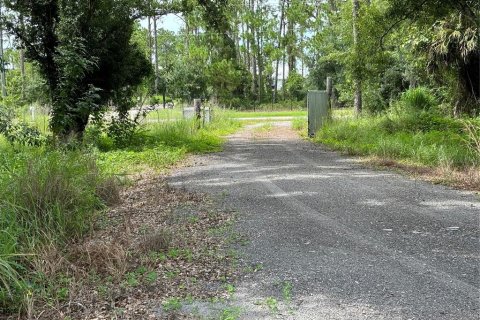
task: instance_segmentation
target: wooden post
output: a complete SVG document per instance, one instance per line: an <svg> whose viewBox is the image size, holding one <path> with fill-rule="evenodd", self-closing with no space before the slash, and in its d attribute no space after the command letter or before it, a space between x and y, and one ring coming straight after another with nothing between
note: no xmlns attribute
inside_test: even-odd
<svg viewBox="0 0 480 320"><path fill-rule="evenodd" d="M333 87L333 82L331 77L327 77L326 82L326 90L329 97L331 97L333 88L332 85Z"/></svg>
<svg viewBox="0 0 480 320"><path fill-rule="evenodd" d="M326 89L328 97L329 103L329 109L333 108L332 107L333 88L333 82L331 77L327 77L326 82Z"/></svg>
<svg viewBox="0 0 480 320"><path fill-rule="evenodd" d="M200 128L201 121L200 123L201 117L201 99L194 99L194 107L195 119L197 123L197 127Z"/></svg>

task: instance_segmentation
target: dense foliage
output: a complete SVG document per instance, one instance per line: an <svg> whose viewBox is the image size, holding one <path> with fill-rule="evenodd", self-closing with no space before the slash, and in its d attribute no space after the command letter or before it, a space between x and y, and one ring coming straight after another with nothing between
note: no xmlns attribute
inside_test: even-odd
<svg viewBox="0 0 480 320"><path fill-rule="evenodd" d="M121 114L125 114L132 105L130 98L135 86L141 83L142 79L150 73L151 68L147 60L136 44L130 41L134 25L132 1L122 1L104 0L93 3L89 1L60 1L52 0L39 2L9 1L6 6L14 12L14 16L7 26L25 47L27 57L36 63L49 88L52 106L51 130L58 136L82 135L91 115L97 115L102 112L107 102L111 101Z"/></svg>

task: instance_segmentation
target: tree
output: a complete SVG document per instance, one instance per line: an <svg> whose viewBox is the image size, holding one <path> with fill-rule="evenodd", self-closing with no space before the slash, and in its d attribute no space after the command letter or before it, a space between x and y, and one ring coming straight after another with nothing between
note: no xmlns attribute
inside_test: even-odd
<svg viewBox="0 0 480 320"><path fill-rule="evenodd" d="M360 40L359 37L358 23L360 7L359 0L352 0L353 5L352 6L352 15L353 37L353 44L354 56L358 58L359 54L358 49ZM354 100L354 108L356 113L359 114L362 110L362 85L361 74L360 68L356 68L354 72L354 85L355 89Z"/></svg>
<svg viewBox="0 0 480 320"><path fill-rule="evenodd" d="M122 117L126 117L128 109L132 107L131 95L134 89L151 71L150 64L136 44L130 41L134 27L135 0L101 0L94 2L86 0L75 1L71 0L19 1L6 1L6 6L15 13L11 21L7 21L6 26L25 47L27 58L36 63L49 88L52 107L52 119L50 125L53 132L58 137L65 138L69 136L82 137L90 116L101 113L108 101L112 101ZM19 24L19 17L22 17L23 25Z"/></svg>
<svg viewBox="0 0 480 320"><path fill-rule="evenodd" d="M385 17L394 22L383 32L382 40L403 25L414 25L418 30L420 39L416 41L417 55L427 57L427 66L435 81L435 85L443 86L453 105L453 113L457 115L463 112L474 114L480 112L480 77L478 71L480 67L480 50L478 37L480 30L480 2L475 0L460 0L456 1L442 0L425 0L421 1L409 0L388 0L389 9Z"/></svg>

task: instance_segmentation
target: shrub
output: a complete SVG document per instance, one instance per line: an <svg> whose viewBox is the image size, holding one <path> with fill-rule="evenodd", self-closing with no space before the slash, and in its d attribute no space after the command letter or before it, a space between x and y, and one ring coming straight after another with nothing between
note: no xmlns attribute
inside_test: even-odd
<svg viewBox="0 0 480 320"><path fill-rule="evenodd" d="M150 97L149 102L150 105L158 105L163 104L163 96L161 95L154 95ZM172 103L173 101L174 100L170 97L165 97L165 103Z"/></svg>
<svg viewBox="0 0 480 320"><path fill-rule="evenodd" d="M287 80L285 82L285 88L290 99L293 99L299 101L304 99L306 95L306 91L304 87L305 83L305 79L299 74L295 72L291 72L288 76Z"/></svg>
<svg viewBox="0 0 480 320"><path fill-rule="evenodd" d="M418 87L413 89L410 89L403 93L400 100L403 104L406 109L412 111L429 110L438 104L435 98L432 94L427 88L423 87Z"/></svg>
<svg viewBox="0 0 480 320"><path fill-rule="evenodd" d="M4 110L0 109L0 134L2 134L11 145L17 143L22 145L39 146L43 144L46 140L44 136L35 128L33 128L24 123L16 123L14 119L15 115L11 112Z"/></svg>
<svg viewBox="0 0 480 320"><path fill-rule="evenodd" d="M145 137L144 133L142 129L139 125L136 119L132 120L128 118L122 118L118 119L112 118L112 122L108 125L107 130L108 137L110 137L113 141L113 145L118 148L124 148L129 146L142 145Z"/></svg>

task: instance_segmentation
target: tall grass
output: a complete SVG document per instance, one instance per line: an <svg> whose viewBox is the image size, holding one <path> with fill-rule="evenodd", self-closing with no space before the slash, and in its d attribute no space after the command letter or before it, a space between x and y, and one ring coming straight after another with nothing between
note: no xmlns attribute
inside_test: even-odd
<svg viewBox="0 0 480 320"><path fill-rule="evenodd" d="M19 265L12 260L13 255L8 255L4 254L0 256L0 301L9 299L10 301L13 297L14 291L20 289L23 285L22 280L20 276L17 271Z"/></svg>
<svg viewBox="0 0 480 320"><path fill-rule="evenodd" d="M240 123L231 119L222 111L217 111L213 122L198 130L197 125L194 121L186 120L181 120L174 122L169 122L149 124L134 137L135 142L124 148L117 148L113 147L102 152L96 152L99 166L106 172L110 174L132 174L140 172L146 169L163 170L173 165L184 158L189 153L204 153L220 151L224 140L222 137L237 130L240 126Z"/></svg>
<svg viewBox="0 0 480 320"><path fill-rule="evenodd" d="M38 149L31 149L24 153L8 152L0 159L0 164L5 170L0 177L0 184L4 192L2 197L1 208L5 215L10 217L10 221L16 221L23 231L36 237L50 233L59 238L80 236L88 227L93 218L93 209L99 208L101 203L96 194L96 189L101 180L100 174L92 157L79 151L75 152L71 151L67 152Z"/></svg>
<svg viewBox="0 0 480 320"><path fill-rule="evenodd" d="M316 140L320 142L351 154L371 155L407 161L429 166L450 166L460 168L480 165L480 155L472 149L463 125L462 121L438 116L425 111L416 113L402 115L398 116L390 115L352 119L334 120L328 123L318 132Z"/></svg>
<svg viewBox="0 0 480 320"><path fill-rule="evenodd" d="M91 229L97 214L102 206L102 200L98 192L105 180L96 165L95 160L92 156L81 151L50 150L44 148L10 147L4 145L1 149L0 164L0 188L3 192L0 196L0 284L0 310L8 311L17 310L23 303L26 288L35 284L36 271L31 269L30 253L34 253L37 249L47 243L51 244L62 245L82 236Z"/></svg>

